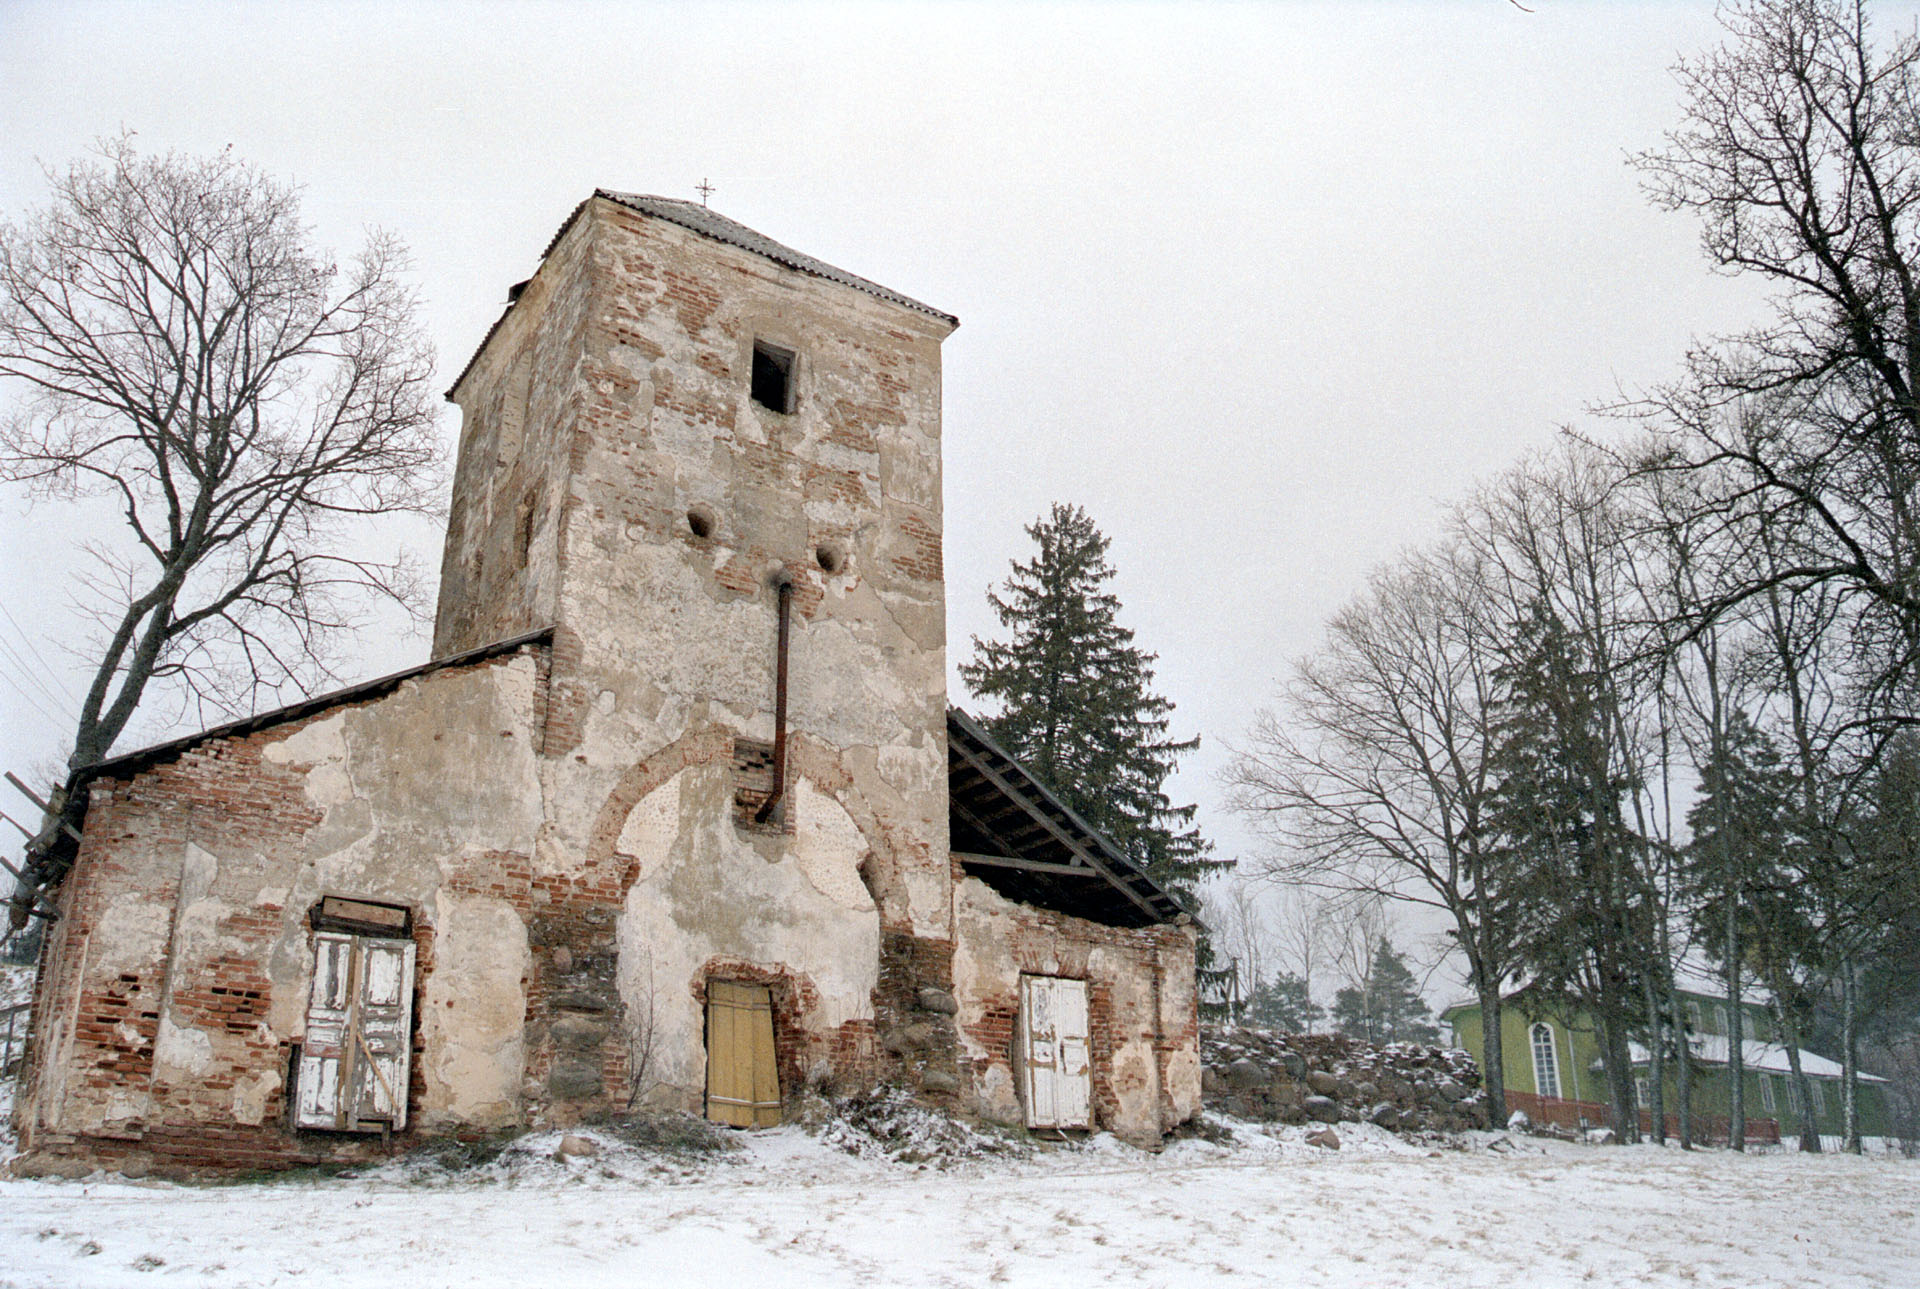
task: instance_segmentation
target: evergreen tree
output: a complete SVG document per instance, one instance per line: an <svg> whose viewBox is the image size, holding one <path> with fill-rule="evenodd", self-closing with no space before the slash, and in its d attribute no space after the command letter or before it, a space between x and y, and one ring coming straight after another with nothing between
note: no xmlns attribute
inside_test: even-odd
<svg viewBox="0 0 1920 1289"><path fill-rule="evenodd" d="M1859 897L1876 932L1863 955L1861 1014L1868 1038L1883 1045L1920 1034L1920 864L1915 857L1920 855L1920 732L1906 731L1891 740L1875 768L1868 789L1860 847L1863 860L1858 878Z"/></svg>
<svg viewBox="0 0 1920 1289"><path fill-rule="evenodd" d="M1518 918L1517 949L1534 991L1543 997L1564 999L1593 1016L1598 1024L1613 1127L1621 1140L1631 1139L1633 1100L1629 1032L1646 1024L1637 1002L1643 995L1646 945L1653 941L1649 902L1632 858L1642 840L1626 825L1621 800L1632 784L1616 771L1600 675L1579 640L1545 603L1536 602L1516 625L1507 663L1496 674L1503 693L1497 705L1495 754L1491 766L1495 786L1486 819Z"/></svg>
<svg viewBox="0 0 1920 1289"><path fill-rule="evenodd" d="M1181 756L1197 748L1199 740L1173 741L1167 736L1173 703L1151 691L1155 656L1136 647L1132 631L1118 624L1119 599L1105 586L1115 573L1105 557L1110 543L1081 508L1055 503L1049 515L1025 529L1039 549L1031 562L1014 562L1011 578L988 600L1010 637L1006 642L974 640L975 659L958 669L973 696L998 704L998 712L982 720L994 737L1073 809L1191 908L1197 906L1194 885L1204 874L1231 863L1207 858L1210 847L1194 825L1196 805L1173 806L1163 788Z"/></svg>
<svg viewBox="0 0 1920 1289"><path fill-rule="evenodd" d="M1741 711L1730 716L1719 757L1708 756L1699 768L1701 787L1686 817L1692 833L1687 869L1697 937L1717 958L1724 959L1730 899L1744 959L1758 953L1758 940L1803 940L1802 934L1787 932L1788 924L1804 922L1808 911L1791 872L1794 848L1791 832L1793 784L1772 741Z"/></svg>
<svg viewBox="0 0 1920 1289"><path fill-rule="evenodd" d="M975 658L958 669L971 694L998 707L981 719L991 734L1060 798L1191 910L1198 907L1197 885L1205 875L1232 863L1208 858L1210 846L1194 824L1196 805L1173 805L1163 787L1182 756L1198 748L1199 738L1176 742L1167 735L1174 704L1152 691L1154 655L1135 646L1133 632L1117 622L1120 602L1107 585L1115 573L1106 557L1110 542L1081 508L1055 503L1048 514L1025 529L1038 548L1032 560L1014 563L1007 583L987 597L1008 638L1002 641L973 640ZM1203 933L1198 950L1203 1005L1217 1015L1227 971L1213 967L1211 947Z"/></svg>
<svg viewBox="0 0 1920 1289"><path fill-rule="evenodd" d="M1759 980L1770 996L1801 1106L1812 1104L1799 1056L1810 1022L1815 980L1829 967L1827 929L1821 925L1819 897L1830 873L1808 862L1814 852L1806 843L1804 812L1795 810L1796 783L1771 739L1742 712L1732 713L1718 756L1709 756L1700 768L1701 790L1687 817L1694 832L1689 869L1698 897L1695 918L1712 954L1725 968L1731 959L1741 972ZM1818 1151L1819 1135L1809 1116L1800 1116L1802 1150ZM1728 1012L1731 1024L1739 1011L1730 981Z"/></svg>
<svg viewBox="0 0 1920 1289"><path fill-rule="evenodd" d="M1409 969L1388 938L1382 937L1376 942L1365 980L1336 992L1332 1016L1336 1032L1373 1043L1404 1042L1436 1043L1440 1033Z"/></svg>
<svg viewBox="0 0 1920 1289"><path fill-rule="evenodd" d="M1325 1014L1325 1010L1311 1000L1306 982L1292 974L1282 973L1273 979L1260 983L1249 995L1244 1006L1244 1019L1247 1024L1284 1033L1307 1033Z"/></svg>

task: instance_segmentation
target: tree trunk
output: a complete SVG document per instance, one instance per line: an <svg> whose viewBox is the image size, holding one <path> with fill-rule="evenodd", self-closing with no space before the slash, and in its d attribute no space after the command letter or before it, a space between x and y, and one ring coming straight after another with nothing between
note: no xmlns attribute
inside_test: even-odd
<svg viewBox="0 0 1920 1289"><path fill-rule="evenodd" d="M1488 983L1484 978L1477 982L1481 1008L1483 1039L1483 1081L1489 1109L1489 1127L1497 1130L1506 1127L1508 1112L1504 1092L1504 1075L1502 1007L1498 980Z"/></svg>
<svg viewBox="0 0 1920 1289"><path fill-rule="evenodd" d="M1851 954L1842 958L1842 1010L1843 1086L1845 1133L1844 1150L1857 1155L1863 1152L1858 1116L1857 1005L1857 984Z"/></svg>
<svg viewBox="0 0 1920 1289"><path fill-rule="evenodd" d="M1618 1121L1616 1128L1617 1139L1624 1143L1637 1143L1640 1139L1637 1100L1625 1012L1624 1007L1613 1028L1614 1058L1619 1070L1615 1116Z"/></svg>
<svg viewBox="0 0 1920 1289"><path fill-rule="evenodd" d="M1820 1153L1822 1147L1810 1082L1804 1074L1800 1059L1801 1044L1799 1031L1783 1001L1784 995L1775 981L1774 986L1774 1015L1786 1049L1793 1082L1798 1091L1799 1115L1799 1146L1803 1153Z"/></svg>
<svg viewBox="0 0 1920 1289"><path fill-rule="evenodd" d="M1602 996L1598 1028L1601 1045L1603 1072L1607 1090L1609 1126L1617 1143L1623 1144L1632 1140L1629 1107L1632 1093L1631 1066L1628 1060L1621 1019L1610 988Z"/></svg>
<svg viewBox="0 0 1920 1289"><path fill-rule="evenodd" d="M1727 1066L1729 1086L1729 1147L1735 1151L1745 1151L1744 1077L1744 1055L1742 1045L1741 1000L1737 912L1730 881L1727 901L1728 911L1726 933L1726 974L1729 1023Z"/></svg>
<svg viewBox="0 0 1920 1289"><path fill-rule="evenodd" d="M1663 1147L1666 1143L1664 1082L1664 1046L1665 1026L1657 988L1651 973L1646 973L1643 978L1648 1027L1649 1111L1652 1140Z"/></svg>
<svg viewBox="0 0 1920 1289"><path fill-rule="evenodd" d="M1692 1056L1690 1039L1683 1022L1683 1012L1669 971L1665 981L1667 1009L1676 1039L1675 1050L1677 1063L1678 1127L1681 1149L1691 1151L1694 1141L1692 1111Z"/></svg>

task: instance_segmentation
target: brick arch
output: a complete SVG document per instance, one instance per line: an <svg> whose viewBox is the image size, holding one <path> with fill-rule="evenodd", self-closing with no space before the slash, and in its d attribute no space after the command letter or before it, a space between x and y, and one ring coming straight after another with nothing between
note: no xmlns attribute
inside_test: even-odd
<svg viewBox="0 0 1920 1289"><path fill-rule="evenodd" d="M805 779L845 809L869 849L859 862L859 873L875 902L883 925L905 926L910 919L898 859L902 849L888 826L855 787L839 752L832 746L794 730L789 737L789 773L795 781ZM615 848L632 812L644 798L688 767L731 762L734 730L711 723L685 735L639 761L624 772L598 811L587 842L587 870L617 869L620 898L639 877L639 857L620 854Z"/></svg>
<svg viewBox="0 0 1920 1289"><path fill-rule="evenodd" d="M723 726L710 724L692 731L635 763L624 772L599 809L588 836L586 860L589 871L617 864L619 871L618 888L622 896L638 877L638 857L620 855L614 849L631 813L641 800L686 768L731 760L733 733Z"/></svg>
<svg viewBox="0 0 1920 1289"><path fill-rule="evenodd" d="M905 928L911 923L900 858L905 848L895 836L895 830L880 817L863 795L856 790L839 752L832 746L796 731L789 747L789 769L796 779L804 779L834 800L849 815L869 849L859 862L859 875L874 900L884 930Z"/></svg>

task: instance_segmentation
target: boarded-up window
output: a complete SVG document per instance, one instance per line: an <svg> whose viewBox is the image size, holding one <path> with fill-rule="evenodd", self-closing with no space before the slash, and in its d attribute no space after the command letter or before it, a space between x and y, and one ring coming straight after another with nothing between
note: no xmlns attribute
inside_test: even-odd
<svg viewBox="0 0 1920 1289"><path fill-rule="evenodd" d="M707 1069L706 1115L715 1122L744 1127L772 1127L781 1122L781 1099L775 1053L770 990L767 986L718 980L707 983Z"/></svg>
<svg viewBox="0 0 1920 1289"><path fill-rule="evenodd" d="M314 972L297 1080L296 1127L342 1131L378 1131L406 1126L415 946L412 941L321 931L314 934Z"/></svg>
<svg viewBox="0 0 1920 1289"><path fill-rule="evenodd" d="M1080 980L1032 975L1022 977L1021 1018L1019 1042L1027 1127L1033 1128L1087 1128L1091 1126L1090 1030L1086 982Z"/></svg>

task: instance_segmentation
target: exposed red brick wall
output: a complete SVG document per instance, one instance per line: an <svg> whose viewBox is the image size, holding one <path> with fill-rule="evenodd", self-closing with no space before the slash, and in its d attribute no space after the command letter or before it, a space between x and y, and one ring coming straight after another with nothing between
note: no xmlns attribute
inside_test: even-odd
<svg viewBox="0 0 1920 1289"><path fill-rule="evenodd" d="M1168 927L1128 928L1103 925L1057 911L1006 902L994 919L994 943L969 946L974 957L991 956L1012 967L1005 986L983 997L969 998L964 1033L982 1051L962 1060L964 1078L971 1089L982 1088L990 1070L997 1067L1013 1080L1020 1003L1018 974L1050 975L1086 980L1088 989L1093 1114L1098 1127L1119 1128L1123 1118L1115 1054L1130 1041L1146 1041L1152 1050L1159 1087L1159 1123L1172 1124L1185 1116L1172 1100L1168 1062L1177 1053L1198 1053L1198 1020L1191 969L1190 931ZM1153 1000L1172 1001L1173 1023L1154 1011ZM1102 950L1103 966L1094 965L1094 950ZM1123 1000L1135 997L1144 999L1137 1007Z"/></svg>
<svg viewBox="0 0 1920 1289"><path fill-rule="evenodd" d="M265 748L342 709L338 707L260 730L208 740L168 759L92 783L82 846L58 897L62 914L43 951L33 1035L16 1112L23 1150L37 1155L75 1155L101 1162L164 1163L202 1168L251 1168L366 1157L391 1143L290 1131L285 1081L298 1031L276 1032L270 959L291 933L303 937L306 910L255 897L238 898L214 889L209 895L231 901L215 926L221 947L208 958L169 965L175 935L154 917L144 921L146 940L105 944L103 918L143 908L167 919L177 917L182 854L187 843L198 844L264 890L288 886L304 861L303 836L323 818L307 797L305 771L265 757ZM488 894L527 908L530 857L492 852L472 856L447 879L452 890ZM435 971L433 910L430 903L412 907L417 955L411 1099L417 1108L422 1094L418 1002ZM190 1079L169 1079L155 1071L163 1012L211 1054ZM54 1131L48 1123L90 1121L129 1096L147 1108L135 1117L110 1118L100 1131ZM270 1078L258 1124L236 1122L235 1094ZM64 1087L65 1106L41 1104L55 1087ZM469 664L462 671L502 665L509 655ZM304 996L290 1010L304 1019ZM68 1114L82 1102L96 1109Z"/></svg>

